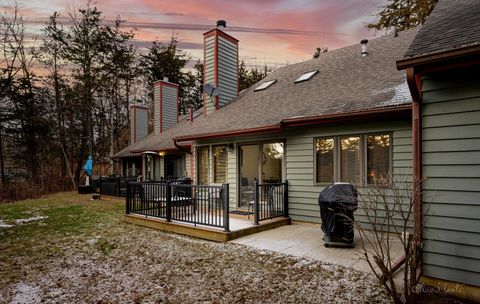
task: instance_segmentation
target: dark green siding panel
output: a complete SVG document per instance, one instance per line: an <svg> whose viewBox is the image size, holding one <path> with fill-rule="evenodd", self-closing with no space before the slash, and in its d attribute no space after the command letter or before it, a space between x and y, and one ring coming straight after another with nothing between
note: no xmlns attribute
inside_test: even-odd
<svg viewBox="0 0 480 304"><path fill-rule="evenodd" d="M468 258L451 255L447 255L439 254L435 253L425 252L423 256L423 262L427 264L435 265L469 271L471 272L475 272L480 274L480 263L477 263L476 259L472 259Z"/></svg>
<svg viewBox="0 0 480 304"><path fill-rule="evenodd" d="M422 124L424 128L437 127L454 126L471 125L475 125L479 123L480 117L480 112L476 111L470 111L472 112L457 113L453 113L438 115L427 116L423 118Z"/></svg>
<svg viewBox="0 0 480 304"><path fill-rule="evenodd" d="M428 202L450 204L454 206L461 205L480 205L480 192L476 191L450 191L440 190L434 189L436 190L424 190L423 192L424 202Z"/></svg>
<svg viewBox="0 0 480 304"><path fill-rule="evenodd" d="M480 247L476 246L464 245L454 243L438 241L432 240L427 241L423 249L425 253L426 252L441 254L470 258L475 259L480 256Z"/></svg>
<svg viewBox="0 0 480 304"><path fill-rule="evenodd" d="M467 99L455 101L455 103L449 102L438 103L430 104L425 104L422 109L422 115L425 116L440 114L455 113L467 112L474 111L480 111L480 97L475 98Z"/></svg>
<svg viewBox="0 0 480 304"><path fill-rule="evenodd" d="M452 231L469 232L480 234L480 220L476 214L476 218L472 219L449 217L437 216L431 213L429 213L433 215L426 217L424 227L430 228L450 230Z"/></svg>
<svg viewBox="0 0 480 304"><path fill-rule="evenodd" d="M428 128L422 130L422 140L438 140L459 139L480 138L480 125L471 125L467 126L458 126L446 127Z"/></svg>
<svg viewBox="0 0 480 304"><path fill-rule="evenodd" d="M460 139L440 140L424 141L422 147L422 151L435 152L444 152L467 151L480 151L480 139L476 138L474 139Z"/></svg>
<svg viewBox="0 0 480 304"><path fill-rule="evenodd" d="M476 246L480 246L480 235L477 233L456 231L450 230L431 228L426 227L424 230L424 237L426 241L430 240L434 240L454 243L459 244L469 245Z"/></svg>
<svg viewBox="0 0 480 304"><path fill-rule="evenodd" d="M445 167L440 165L438 166L430 165L432 166L426 166L423 171L423 175L430 177L455 177L459 178L466 177L475 177L480 178L480 165L457 165Z"/></svg>
<svg viewBox="0 0 480 304"><path fill-rule="evenodd" d="M475 87L462 86L459 90L459 88L452 88L432 91L424 92L423 97L423 102L426 103L438 102L447 101L451 101L463 99L474 98L479 97L480 95L478 88L480 85L475 88Z"/></svg>
<svg viewBox="0 0 480 304"><path fill-rule="evenodd" d="M461 191L476 191L480 190L480 178L446 178L428 177L424 185L424 189L433 190L440 189L444 190Z"/></svg>
<svg viewBox="0 0 480 304"><path fill-rule="evenodd" d="M459 270L452 268L443 267L434 265L425 264L424 267L423 274L426 276L451 281L477 286L479 286L480 278L480 273Z"/></svg>
<svg viewBox="0 0 480 304"><path fill-rule="evenodd" d="M422 85L423 92L422 125L423 174L427 179L424 186L425 190L423 194L424 208L429 215L425 217L424 241L424 274L432 277L480 286L480 76L480 67L468 68L425 76Z"/></svg>
<svg viewBox="0 0 480 304"><path fill-rule="evenodd" d="M425 208L427 208L426 212L432 216L447 217L458 218L473 219L480 220L480 203L475 205L464 205L456 203L457 204L445 203L436 203L436 198L432 199L433 203L425 204Z"/></svg>
<svg viewBox="0 0 480 304"><path fill-rule="evenodd" d="M460 165L471 164L473 165L480 164L480 151L451 152L429 152L424 150L422 155L423 159L423 166L432 165L455 165L459 164Z"/></svg>

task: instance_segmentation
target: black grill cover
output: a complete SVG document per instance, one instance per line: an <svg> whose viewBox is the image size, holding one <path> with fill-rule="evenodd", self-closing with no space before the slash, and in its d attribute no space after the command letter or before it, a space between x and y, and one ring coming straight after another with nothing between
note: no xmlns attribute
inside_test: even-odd
<svg viewBox="0 0 480 304"><path fill-rule="evenodd" d="M356 187L349 183L336 183L330 185L322 191L319 196L318 202L321 208L335 208L340 207L344 208L348 210L355 211L358 206L357 191Z"/></svg>

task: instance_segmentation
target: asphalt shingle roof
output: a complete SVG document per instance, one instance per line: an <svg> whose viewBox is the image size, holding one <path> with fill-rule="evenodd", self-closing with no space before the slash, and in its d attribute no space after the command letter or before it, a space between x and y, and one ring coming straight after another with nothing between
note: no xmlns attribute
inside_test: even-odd
<svg viewBox="0 0 480 304"><path fill-rule="evenodd" d="M295 117L310 117L357 112L397 106L412 103L404 71L398 71L396 67L396 60L402 58L418 30L410 30L400 33L398 37L389 36L372 39L368 44L369 55L361 58L361 47L360 43L328 52L315 59L279 68L268 75L264 80L248 89L235 100L222 108L194 122L194 127L189 129L181 136L186 136L233 131L270 126L279 124L282 120ZM307 81L294 83L304 72L319 69L317 74ZM254 88L263 83L274 79L278 81L264 90L254 92Z"/></svg>
<svg viewBox="0 0 480 304"><path fill-rule="evenodd" d="M418 33L405 55L405 58L412 58L469 46L480 44L480 0L440 0Z"/></svg>
<svg viewBox="0 0 480 304"><path fill-rule="evenodd" d="M186 119L158 136L150 135L144 139L116 154L115 157L126 157L129 153L150 150L166 150L175 148L173 138L228 132L278 125L285 119L303 117L319 117L328 115L345 114L407 105L411 103L411 98L406 80L405 71L397 71L396 61L402 57L418 31L415 29L399 33L398 37L386 36L373 39L368 43L368 56L362 58L360 43L324 53L319 58L279 68L271 73L259 83L246 90L237 98L225 106L210 114L197 117L191 125ZM294 83L304 72L319 69L317 74L307 81ZM263 83L274 79L278 81L266 89L254 92L254 88Z"/></svg>

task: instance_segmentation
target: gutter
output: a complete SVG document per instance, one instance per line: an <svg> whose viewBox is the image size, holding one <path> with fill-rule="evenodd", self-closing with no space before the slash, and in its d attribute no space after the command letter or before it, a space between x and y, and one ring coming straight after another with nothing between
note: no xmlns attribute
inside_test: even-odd
<svg viewBox="0 0 480 304"><path fill-rule="evenodd" d="M255 134L260 134L280 132L282 129L280 125L273 125L269 126L255 128L237 130L224 132L209 133L197 135L192 135L182 136L174 138L174 142L180 141L195 140L199 140L219 138L224 138L226 137L237 136Z"/></svg>
<svg viewBox="0 0 480 304"><path fill-rule="evenodd" d="M174 138L174 143L175 147L182 151L184 151L184 152L189 154L192 155L191 147L190 149L187 149L177 144L177 142Z"/></svg>
<svg viewBox="0 0 480 304"><path fill-rule="evenodd" d="M287 127L292 127L323 124L332 123L362 121L373 118L390 118L402 116L408 117L410 115L412 106L411 104L399 105L401 106L374 109L370 110L353 112L345 114L346 113L308 117L300 117L284 119L279 124L255 128L236 130L224 132L208 133L203 134L182 136L174 138L175 144L182 141L214 139L221 138L225 138L234 136L251 135L278 133L282 131Z"/></svg>
<svg viewBox="0 0 480 304"><path fill-rule="evenodd" d="M397 117L403 115L408 116L411 110L411 104L407 104L399 106L362 111L352 112L347 114L343 113L319 116L310 117L306 117L290 118L282 120L281 124L286 127L292 127L323 124L330 123L364 121L365 119L376 118L384 118Z"/></svg>
<svg viewBox="0 0 480 304"><path fill-rule="evenodd" d="M478 44L476 45L444 51L439 52L431 54L417 56L412 58L408 58L397 61L397 69L401 70L416 66L422 65L426 65L452 59L457 59L468 56L477 55L480 53L480 45Z"/></svg>

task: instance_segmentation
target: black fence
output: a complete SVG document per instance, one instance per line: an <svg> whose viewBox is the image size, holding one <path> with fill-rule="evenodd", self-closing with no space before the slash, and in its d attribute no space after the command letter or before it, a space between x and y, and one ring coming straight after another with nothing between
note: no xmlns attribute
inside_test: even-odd
<svg viewBox="0 0 480 304"><path fill-rule="evenodd" d="M165 219L167 221L176 221L214 227L220 227L225 229L225 231L229 231L229 185L225 184L221 186L192 185L182 180L177 180L166 183L162 182L138 182L128 183L127 189L126 206L126 214L137 214Z"/></svg>
<svg viewBox="0 0 480 304"><path fill-rule="evenodd" d="M100 191L100 195L118 196L125 197L126 195L127 185L129 182L133 182L137 181L138 177L136 176L125 177L123 176L99 176L98 182L94 182L94 188L96 184Z"/></svg>
<svg viewBox="0 0 480 304"><path fill-rule="evenodd" d="M98 179L94 180L92 184L94 188L99 189L100 195L105 195L121 197L125 197L127 190L127 184L131 182L136 182L142 179L142 176L127 176L129 177L121 176L100 176ZM181 178L170 176L165 177L161 177L157 180L151 180L145 181L149 183L154 183L159 182L164 183L172 181L172 182L176 181L181 180Z"/></svg>
<svg viewBox="0 0 480 304"><path fill-rule="evenodd" d="M257 180L254 183L254 223L257 224L261 221L278 217L288 217L288 182L282 183L271 183L259 184Z"/></svg>

